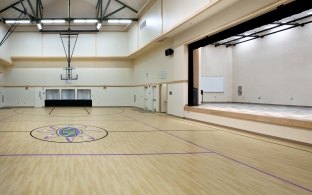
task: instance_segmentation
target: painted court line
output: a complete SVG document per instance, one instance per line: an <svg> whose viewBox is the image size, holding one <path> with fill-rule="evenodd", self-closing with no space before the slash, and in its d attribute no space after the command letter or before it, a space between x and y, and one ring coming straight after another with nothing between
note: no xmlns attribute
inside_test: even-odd
<svg viewBox="0 0 312 195"><path fill-rule="evenodd" d="M206 154L215 154L212 152L185 152L179 153L174 152L172 153L107 153L99 154L101 153L89 154L0 154L0 157L42 157L47 156L45 157L52 156L93 156L148 156L169 155L187 155Z"/></svg>
<svg viewBox="0 0 312 195"><path fill-rule="evenodd" d="M0 131L0 133L28 133L31 131Z"/></svg>
<svg viewBox="0 0 312 195"><path fill-rule="evenodd" d="M55 109L55 106L54 109L53 107L49 113L50 116L51 114Z"/></svg>
<svg viewBox="0 0 312 195"><path fill-rule="evenodd" d="M235 159L222 154L214 151L205 147L199 145L185 139L170 133L162 130L156 127L154 127L150 125L133 118L132 119L137 121L141 123L151 127L159 130L160 131L184 141L192 144L209 151L213 153L232 161L249 168L266 175L281 181L292 186L296 187L309 192L312 192L312 189L310 189L295 183L287 180L283 178L272 174L268 172L262 170L253 166ZM131 118L130 116L129 118Z"/></svg>

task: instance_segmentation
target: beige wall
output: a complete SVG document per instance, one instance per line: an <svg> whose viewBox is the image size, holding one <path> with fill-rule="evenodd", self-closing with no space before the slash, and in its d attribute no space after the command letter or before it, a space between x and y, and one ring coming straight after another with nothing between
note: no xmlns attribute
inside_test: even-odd
<svg viewBox="0 0 312 195"><path fill-rule="evenodd" d="M260 39L240 44L233 48L233 100L239 102L247 102L260 103L293 105L312 106L312 79L311 75L312 71L312 57L311 52L312 38L311 40L312 25L305 25L304 27L300 27L285 31ZM243 85L243 97L237 96L237 86Z"/></svg>
<svg viewBox="0 0 312 195"><path fill-rule="evenodd" d="M65 56L63 47L62 42L58 34L45 34L34 32L15 32L10 39L10 55L13 57L27 56L30 57L61 57ZM81 34L78 38L76 47L73 56L84 57L111 57L128 56L128 34L125 32L102 32L104 33L92 34Z"/></svg>
<svg viewBox="0 0 312 195"><path fill-rule="evenodd" d="M210 45L200 49L201 58L200 56L201 62L201 72L200 77L224 77L224 93L205 93L203 98L204 102L232 102L232 81L233 83L232 74L233 74L232 67L233 62L232 61L232 48L228 48L220 46L221 47L215 47Z"/></svg>

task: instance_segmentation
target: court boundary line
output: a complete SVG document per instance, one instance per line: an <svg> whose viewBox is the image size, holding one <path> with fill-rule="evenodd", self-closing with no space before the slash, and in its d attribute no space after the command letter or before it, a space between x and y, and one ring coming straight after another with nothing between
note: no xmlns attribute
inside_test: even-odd
<svg viewBox="0 0 312 195"><path fill-rule="evenodd" d="M57 108L55 106L54 109L53 107L49 113L49 114L51 117L51 113Z"/></svg>
<svg viewBox="0 0 312 195"><path fill-rule="evenodd" d="M250 165L248 164L235 159L227 156L223 154L199 145L194 143L190 141L175 135L168 132L162 130L156 127L154 127L148 124L138 120L134 118L131 118L141 123L156 129L169 135L175 137L188 143L190 143L208 151L216 154L226 159L230 160L257 172L268 176L276 179L290 185L301 189L310 192L312 192L312 189L310 189L295 183L283 178L279 176L274 175L266 171L264 171L252 165ZM126 116L130 118L132 117Z"/></svg>
<svg viewBox="0 0 312 195"><path fill-rule="evenodd" d="M72 156L157 156L168 155L166 156L173 155L189 155L208 154L215 154L214 152L210 152L206 151L207 152L172 152L146 153L93 153L95 154L90 153L86 153L76 154L78 153L72 154L60 154L62 153L46 154L41 153L39 154L0 154L0 158L9 157L33 157L52 156L67 156L65 157Z"/></svg>
<svg viewBox="0 0 312 195"><path fill-rule="evenodd" d="M28 133L31 131L0 131L0 133Z"/></svg>

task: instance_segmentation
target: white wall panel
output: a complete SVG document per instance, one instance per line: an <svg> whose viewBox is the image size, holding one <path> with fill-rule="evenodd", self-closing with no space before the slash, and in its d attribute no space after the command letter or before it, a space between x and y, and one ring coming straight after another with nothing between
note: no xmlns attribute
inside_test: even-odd
<svg viewBox="0 0 312 195"><path fill-rule="evenodd" d="M81 57L88 56L96 56L96 45L99 44L100 44L101 46L102 42L97 42L96 39L97 34L80 34L78 37L76 47L74 51L74 52L73 56L77 56Z"/></svg>
<svg viewBox="0 0 312 195"><path fill-rule="evenodd" d="M132 68L78 68L73 72L78 74L79 78L77 81L72 81L71 84L74 85L126 85L131 84L132 80ZM7 85L61 85L66 84L66 81L62 81L59 76L65 71L60 68L15 68L13 69L9 69L6 73L6 81L5 81Z"/></svg>
<svg viewBox="0 0 312 195"><path fill-rule="evenodd" d="M139 46L139 27L138 23L135 23L132 28L128 31L128 44L129 54L133 53L138 50Z"/></svg>
<svg viewBox="0 0 312 195"><path fill-rule="evenodd" d="M130 87L107 87L106 89L102 88L97 88L92 91L92 95L93 103L94 106L132 106L133 104L133 89Z"/></svg>
<svg viewBox="0 0 312 195"><path fill-rule="evenodd" d="M142 17L139 21L139 25L140 24L145 21L146 21L146 27L144 28L140 28L139 31L139 48L141 48L143 47L152 41L156 38L161 35L162 31L162 24L161 5L161 0L156 1L151 7Z"/></svg>
<svg viewBox="0 0 312 195"><path fill-rule="evenodd" d="M42 37L43 40L41 41L43 42L42 46L43 52L43 56L53 57L58 56L64 56L65 58L65 54L61 39L59 34L43 34Z"/></svg>
<svg viewBox="0 0 312 195"><path fill-rule="evenodd" d="M183 45L180 46L175 48L174 47L174 51L173 58L174 64L171 71L168 79L173 80L171 81L180 80L188 80L188 50L187 46Z"/></svg>
<svg viewBox="0 0 312 195"><path fill-rule="evenodd" d="M35 104L35 93L34 88L27 88L29 89L23 88L6 88L5 91L5 105L10 107L11 106L18 107L22 106L22 107L26 106L29 107L29 106L33 107Z"/></svg>
<svg viewBox="0 0 312 195"><path fill-rule="evenodd" d="M11 35L11 56L22 56L33 57L42 56L42 34L38 32L39 33L33 32L24 33L18 32L16 32Z"/></svg>
<svg viewBox="0 0 312 195"><path fill-rule="evenodd" d="M134 61L133 74L134 83L139 84L146 84L162 82L171 80L174 73L174 57L172 56L165 56L165 49L169 48L171 45L171 43L165 43L161 44L156 48L151 51L144 54ZM160 71L165 71L166 73L166 78L164 79L160 79Z"/></svg>
<svg viewBox="0 0 312 195"><path fill-rule="evenodd" d="M180 1L172 0L163 0L163 32L167 32L196 13L202 9L206 6L212 1L210 0L197 0L193 1L187 0L178 0Z"/></svg>
<svg viewBox="0 0 312 195"><path fill-rule="evenodd" d="M128 43L128 34L125 32L104 32L106 33L90 34L83 34L79 35L74 53L74 56L79 57L93 57L98 56L102 57L121 56L128 56L129 52ZM56 34L43 34L39 33L19 32L13 34L11 38L12 40L10 45L11 56L19 56L36 57L40 56L49 57L56 57L65 56L64 50L60 36Z"/></svg>
<svg viewBox="0 0 312 195"><path fill-rule="evenodd" d="M97 51L97 56L128 56L128 34L125 32L106 32L102 33L98 33L97 36L96 45L97 43L97 48L96 53Z"/></svg>

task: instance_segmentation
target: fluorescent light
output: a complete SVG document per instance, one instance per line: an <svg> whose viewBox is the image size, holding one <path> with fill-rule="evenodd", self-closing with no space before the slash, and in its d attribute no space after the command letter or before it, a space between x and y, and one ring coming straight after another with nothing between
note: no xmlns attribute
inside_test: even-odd
<svg viewBox="0 0 312 195"><path fill-rule="evenodd" d="M39 30L42 30L42 24L41 23L37 23L37 26Z"/></svg>
<svg viewBox="0 0 312 195"><path fill-rule="evenodd" d="M124 20L112 19L107 21L109 22L107 23L120 24L128 24L132 22L132 20Z"/></svg>
<svg viewBox="0 0 312 195"><path fill-rule="evenodd" d="M101 27L103 25L101 24L103 23L98 23L97 26L98 31Z"/></svg>
<svg viewBox="0 0 312 195"><path fill-rule="evenodd" d="M268 29L273 28L279 25L276 24L270 24L268 25L263 28Z"/></svg>
<svg viewBox="0 0 312 195"><path fill-rule="evenodd" d="M56 20L41 20L41 23L46 24L59 23L64 23L67 21L60 19L61 20L58 19Z"/></svg>
<svg viewBox="0 0 312 195"><path fill-rule="evenodd" d="M95 19L76 19L75 18L74 23L93 23L91 24L96 23L99 21Z"/></svg>
<svg viewBox="0 0 312 195"><path fill-rule="evenodd" d="M28 24L31 22L28 20L6 20L5 23L10 24L18 23L19 24Z"/></svg>

